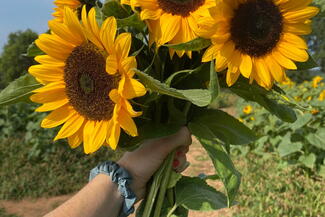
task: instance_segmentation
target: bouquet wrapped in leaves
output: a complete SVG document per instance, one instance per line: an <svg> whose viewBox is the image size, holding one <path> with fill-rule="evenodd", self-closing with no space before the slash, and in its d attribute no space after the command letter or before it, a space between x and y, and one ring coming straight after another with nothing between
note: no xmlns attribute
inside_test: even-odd
<svg viewBox="0 0 325 217"><path fill-rule="evenodd" d="M307 45L302 36L311 33L311 18L318 13L318 8L310 6L312 0L107 0L103 2L96 0L55 0L54 19L48 22L49 32L41 35L30 47L27 56L33 56L39 64L30 67L29 74L17 79L0 93L0 105L6 105L29 99L33 102L42 104L35 112L51 112L41 123L41 127L48 128L61 127L54 140L66 139L72 149L82 145L86 154L94 153L103 146L123 150L134 149L145 140L174 134L180 127L186 125L206 150L216 170L216 174L209 174L198 177L185 177L172 171L173 152L152 179L147 196L137 211L137 216L187 216L188 210L216 210L234 205L236 195L240 185L241 174L236 169L229 156L230 145L246 145L257 139L253 132L241 122L223 111L208 107L224 91L231 91L246 100L256 102L284 121L293 122L297 119L293 108L295 104L286 98L284 91L274 83L286 80L286 70L306 69L315 67L315 63L307 51ZM219 179L224 185L223 193L206 184L207 179Z"/></svg>

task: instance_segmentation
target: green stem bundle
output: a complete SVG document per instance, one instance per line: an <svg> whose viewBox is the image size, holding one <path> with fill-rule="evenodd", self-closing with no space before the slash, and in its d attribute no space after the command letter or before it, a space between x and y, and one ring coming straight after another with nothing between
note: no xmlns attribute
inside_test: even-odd
<svg viewBox="0 0 325 217"><path fill-rule="evenodd" d="M170 153L162 165L153 177L153 181L150 188L148 196L146 200L145 209L144 207L143 217L160 217L161 212L164 200L165 200L168 185L170 177L170 175L172 171L172 163L175 155L175 151L171 152L173 153ZM154 211L153 215L151 215L153 209Z"/></svg>

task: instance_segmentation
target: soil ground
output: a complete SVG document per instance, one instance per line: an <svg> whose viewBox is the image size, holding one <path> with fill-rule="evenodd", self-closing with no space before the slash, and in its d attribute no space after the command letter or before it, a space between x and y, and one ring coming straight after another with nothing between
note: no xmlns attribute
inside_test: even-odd
<svg viewBox="0 0 325 217"><path fill-rule="evenodd" d="M48 198L30 199L26 199L19 201L0 201L0 207L4 208L8 214L14 214L20 217L40 217L52 210L70 198L73 195L65 195L61 196ZM191 164L189 168L184 172L184 175L195 176L201 173L210 174L214 174L213 166L209 160L207 155L203 148L199 145L197 141L193 140L193 143L188 154L188 160ZM220 217L218 216L229 217L233 215L235 208L225 209L214 212L190 212L189 217ZM222 188L221 183L215 182L211 182L210 184L221 190Z"/></svg>

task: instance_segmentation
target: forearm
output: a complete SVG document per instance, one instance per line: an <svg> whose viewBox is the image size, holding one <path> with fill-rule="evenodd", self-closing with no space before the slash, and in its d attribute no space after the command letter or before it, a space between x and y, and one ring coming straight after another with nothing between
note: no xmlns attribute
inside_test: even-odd
<svg viewBox="0 0 325 217"><path fill-rule="evenodd" d="M79 216L88 217L117 217L122 206L123 199L118 190L116 184L112 182L110 178L106 175L101 174L97 176L80 191L74 196L69 200L56 209L50 213L45 216L48 217L81 217Z"/></svg>

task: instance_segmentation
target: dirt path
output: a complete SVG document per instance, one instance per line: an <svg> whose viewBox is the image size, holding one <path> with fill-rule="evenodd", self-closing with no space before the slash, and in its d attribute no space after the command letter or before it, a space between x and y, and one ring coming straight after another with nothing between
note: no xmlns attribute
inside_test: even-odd
<svg viewBox="0 0 325 217"><path fill-rule="evenodd" d="M48 198L30 199L26 199L19 201L0 201L0 207L5 208L6 212L10 214L15 214L20 217L40 217L56 207L71 197L71 195L65 195L63 196L54 197ZM214 174L213 166L210 161L204 149L200 146L196 140L193 140L193 145L192 145L188 154L188 161L192 163L189 168L184 172L184 175L192 176L196 176L201 173L210 174L208 175ZM197 212L190 212L189 217L230 217L234 211L235 207L231 209L225 209L215 212L205 212L201 213ZM221 183L215 182L209 183L218 189L222 189Z"/></svg>

